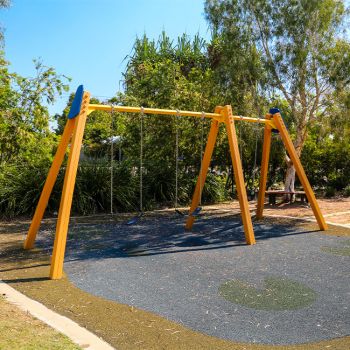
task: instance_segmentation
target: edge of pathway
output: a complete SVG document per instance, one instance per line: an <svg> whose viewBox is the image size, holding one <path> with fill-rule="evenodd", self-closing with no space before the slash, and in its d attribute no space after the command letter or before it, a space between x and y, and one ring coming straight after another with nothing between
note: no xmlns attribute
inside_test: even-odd
<svg viewBox="0 0 350 350"><path fill-rule="evenodd" d="M16 290L1 280L0 281L0 293L5 299L7 301L16 306L25 312L29 312L31 315L40 320L54 329L70 338L73 342L84 349L93 350L116 350L112 346L97 336L68 318L57 313L49 309L42 304L29 298Z"/></svg>

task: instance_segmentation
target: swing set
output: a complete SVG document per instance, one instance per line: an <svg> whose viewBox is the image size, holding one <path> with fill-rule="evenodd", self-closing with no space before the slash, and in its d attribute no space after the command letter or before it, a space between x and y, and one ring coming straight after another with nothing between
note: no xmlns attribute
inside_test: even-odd
<svg viewBox="0 0 350 350"><path fill-rule="evenodd" d="M142 215L142 120L144 114L154 114L158 116L170 115L181 117L208 118L212 121L207 142L201 162L201 166L185 226L186 230L191 230L196 217L201 209L200 204L202 192L206 178L219 129L220 123L224 123L226 129L241 213L246 243L250 245L255 244L255 239L244 179L242 166L235 126L235 121L258 123L264 124L264 135L259 192L258 196L256 218L261 219L263 214L272 131L279 132L285 147L295 167L297 173L320 229L326 230L327 226L309 182L280 113L277 108L270 109L269 113L263 118L242 117L233 115L230 105L216 107L214 113L122 106L115 106L96 104L90 104L90 93L84 90L82 85L77 89L62 136L44 186L24 244L24 250L33 248L37 233L60 168L70 142L70 150L65 175L58 217L50 270L50 279L61 279L63 272L63 266L72 201L76 177L83 137L87 116L94 111L98 110L111 112L113 118L113 112L140 113L141 117L140 170L140 215ZM178 154L178 134L176 140ZM175 211L177 204L177 198L175 198ZM113 171L111 166L111 177Z"/></svg>

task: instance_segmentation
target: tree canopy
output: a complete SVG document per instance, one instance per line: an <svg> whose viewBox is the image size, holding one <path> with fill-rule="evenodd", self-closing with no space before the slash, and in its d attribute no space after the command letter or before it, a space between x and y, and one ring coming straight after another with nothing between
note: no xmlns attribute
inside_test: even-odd
<svg viewBox="0 0 350 350"><path fill-rule="evenodd" d="M206 15L212 29L214 37L222 41L227 56L236 57L245 49L241 63L250 60L254 69L248 72L263 72L263 74L254 74L255 80L250 75L246 75L257 87L258 101L265 101L272 105L282 98L287 102L285 113L289 115L289 125L295 133L295 147L300 155L311 127L323 116L331 117L332 106L337 103L339 92L349 91L350 55L350 42L341 34L347 14L343 0L261 0L252 2L247 0L207 0L205 4ZM221 67L231 79L229 83L232 91L242 84L232 72L240 68L236 60L229 60ZM294 190L295 169L289 161L286 188ZM250 55L247 49L254 53Z"/></svg>
<svg viewBox="0 0 350 350"><path fill-rule="evenodd" d="M52 103L55 99L55 95L67 90L67 85L63 82L64 77L57 74L53 68L44 66L42 62L38 61L34 61L36 74L35 78L25 78L8 71L8 64L1 53L0 58L0 70L1 74L0 89L0 165L11 162L17 162L23 165L44 159L51 159L53 142L54 137L49 128L50 117L45 103Z"/></svg>

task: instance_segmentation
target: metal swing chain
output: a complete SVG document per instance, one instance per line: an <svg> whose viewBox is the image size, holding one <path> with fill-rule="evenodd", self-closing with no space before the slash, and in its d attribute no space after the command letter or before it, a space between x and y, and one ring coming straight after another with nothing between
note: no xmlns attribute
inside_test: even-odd
<svg viewBox="0 0 350 350"><path fill-rule="evenodd" d="M179 137L178 122L180 114L180 113L179 109L176 109L175 124L176 133L175 138L176 149L175 150L175 197L174 204L175 210L177 213L181 213L177 211L178 204L178 175L179 155ZM178 92L176 82L176 69L174 69L174 75L175 95L175 102L177 106L178 104Z"/></svg>
<svg viewBox="0 0 350 350"><path fill-rule="evenodd" d="M257 163L257 152L258 144L259 130L260 132L259 125L260 119L264 118L265 117L260 117L262 114L262 110L261 105L259 102L258 98L255 99L256 109L258 113L258 121L256 124L256 132L255 149L254 160L253 177L253 181L254 197L255 195L255 191L254 187L256 171ZM255 93L256 91L256 98L258 95L258 84L256 81Z"/></svg>
<svg viewBox="0 0 350 350"><path fill-rule="evenodd" d="M139 183L140 189L139 187L140 195L140 211L142 214L143 210L143 125L144 111L144 107L141 106L140 123L140 180L140 185Z"/></svg>
<svg viewBox="0 0 350 350"><path fill-rule="evenodd" d="M203 152L204 134L204 123L205 113L206 112L202 111L201 124L201 143L200 162L200 189L199 204L201 207L202 203L202 173L203 169L202 168L203 156Z"/></svg>
<svg viewBox="0 0 350 350"><path fill-rule="evenodd" d="M257 152L258 142L259 126L259 122L258 122L255 127L256 128L255 135L255 148L254 159L253 172L252 176L253 174L252 182L253 188L254 190L255 176L256 171L257 157ZM258 117L258 121L259 120L262 118Z"/></svg>
<svg viewBox="0 0 350 350"><path fill-rule="evenodd" d="M111 148L110 152L111 160L110 181L110 212L112 216L113 214L113 177L114 173L113 169L114 161L114 146L113 141L114 121L114 107L112 104L111 115L111 134L110 138L111 142Z"/></svg>
<svg viewBox="0 0 350 350"><path fill-rule="evenodd" d="M240 118L240 126L239 130L240 144L239 142L240 148L240 155L242 166L243 168L243 157L242 159L243 153L243 145L242 128L243 120L243 116L240 116L241 120Z"/></svg>
<svg viewBox="0 0 350 350"><path fill-rule="evenodd" d="M176 210L178 206L178 168L179 148L179 137L178 124L179 110L176 110L175 123L176 132L175 139L176 146L175 153L175 159L176 157L175 166L175 209Z"/></svg>

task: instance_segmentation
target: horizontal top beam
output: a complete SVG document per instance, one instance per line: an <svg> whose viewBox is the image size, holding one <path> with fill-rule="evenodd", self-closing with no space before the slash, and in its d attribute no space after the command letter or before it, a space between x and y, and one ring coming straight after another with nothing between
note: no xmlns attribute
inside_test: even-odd
<svg viewBox="0 0 350 350"><path fill-rule="evenodd" d="M103 105L99 104L89 104L89 114L94 111L98 110L102 111L115 112L138 113L151 114L164 115L185 116L201 118L208 118L215 119L221 122L225 121L225 115L218 113L213 113L201 112L178 110L165 109L147 108L139 107ZM261 123L268 124L274 127L274 124L272 120L262 118L258 118L239 116L232 116L233 119L236 120L257 123Z"/></svg>
<svg viewBox="0 0 350 350"><path fill-rule="evenodd" d="M197 112L191 111L174 110L166 109L146 108L138 107L120 106L116 105L116 106L107 105L93 104L89 104L89 110L96 110L120 112L135 113L153 114L164 115L174 115L183 116L212 118L223 118L223 115L216 113Z"/></svg>

